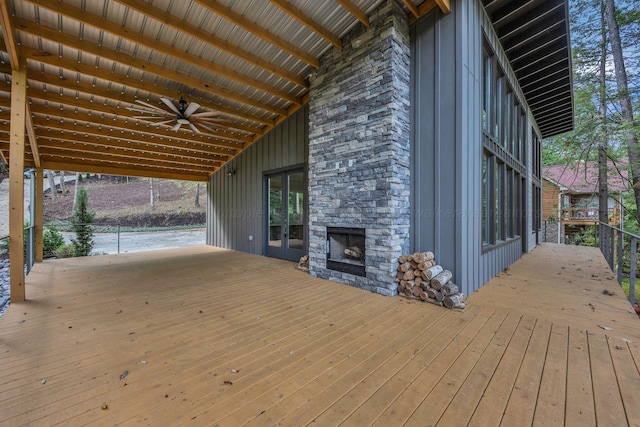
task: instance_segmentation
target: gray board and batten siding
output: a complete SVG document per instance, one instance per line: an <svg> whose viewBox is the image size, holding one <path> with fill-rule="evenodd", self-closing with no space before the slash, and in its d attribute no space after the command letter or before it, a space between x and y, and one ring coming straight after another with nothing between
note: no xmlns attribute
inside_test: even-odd
<svg viewBox="0 0 640 427"><path fill-rule="evenodd" d="M482 246L482 91L483 43L490 45L520 104L526 106L522 93L480 1L476 0L454 0L451 14L443 15L437 9L411 26L411 122L412 168L410 249L416 251L433 250L441 264L454 272L455 280L466 294L470 294L514 262L536 245L537 240L532 228L532 131L540 135L530 111L526 110L527 135L526 152L525 217L522 236L504 241L489 248ZM265 255L264 190L266 173L296 167L307 169L309 140L309 110L305 106L212 175L208 185L207 244L224 248ZM303 232L308 246L308 218Z"/></svg>
<svg viewBox="0 0 640 427"><path fill-rule="evenodd" d="M531 132L528 132L526 163L526 225L522 236L511 239L489 248L483 248L482 235L482 95L483 39L489 43L522 105L526 104L480 1L456 0L451 3L452 12L445 16L436 10L413 25L411 31L412 63L412 189L412 250L433 250L440 264L453 271L455 280L465 294L470 294L518 259L536 244L535 235L530 234L532 221L531 166ZM527 122L530 129L532 118L527 110Z"/></svg>
<svg viewBox="0 0 640 427"><path fill-rule="evenodd" d="M305 170L305 184L306 180L306 164L308 156L308 106L305 105L270 132L258 140L210 177L208 189L206 244L213 246L261 255L265 254L264 196L265 174L293 168L301 168Z"/></svg>

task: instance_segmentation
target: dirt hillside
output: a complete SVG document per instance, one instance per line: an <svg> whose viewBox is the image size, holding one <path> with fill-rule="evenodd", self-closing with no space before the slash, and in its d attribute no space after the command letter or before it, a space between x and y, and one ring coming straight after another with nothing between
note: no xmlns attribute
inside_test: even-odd
<svg viewBox="0 0 640 427"><path fill-rule="evenodd" d="M200 207L195 206L197 184L178 181L153 179L154 209L150 205L150 183L148 179L107 176L84 176L77 184L87 189L89 201L89 209L96 212L94 225L119 225L123 227L166 227L192 225L204 225L205 219L206 184L200 184ZM71 217L73 207L74 181L67 182L62 190L56 177L56 200L54 200L50 191L45 190L44 217L45 223L53 221L66 221Z"/></svg>

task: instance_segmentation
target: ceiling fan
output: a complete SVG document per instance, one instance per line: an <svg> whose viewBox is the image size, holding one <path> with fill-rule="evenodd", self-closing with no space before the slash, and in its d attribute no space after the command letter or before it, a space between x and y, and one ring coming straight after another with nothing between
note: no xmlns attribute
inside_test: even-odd
<svg viewBox="0 0 640 427"><path fill-rule="evenodd" d="M150 121L158 125L167 125L175 123L171 129L173 131L179 130L181 126L186 125L195 133L201 133L200 128L207 130L211 132L215 132L220 128L227 128L224 123L229 123L229 121L218 118L221 113L216 111L206 111L198 113L196 112L201 106L194 102L189 103L181 96L177 107L170 99L161 97L160 99L169 109L169 111L144 101L140 100L135 101L148 109L127 107L128 110L145 114L146 115L134 116L134 118Z"/></svg>

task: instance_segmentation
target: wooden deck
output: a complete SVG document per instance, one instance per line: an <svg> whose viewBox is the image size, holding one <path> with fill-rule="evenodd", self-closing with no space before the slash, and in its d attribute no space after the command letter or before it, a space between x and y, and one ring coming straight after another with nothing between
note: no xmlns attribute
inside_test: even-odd
<svg viewBox="0 0 640 427"><path fill-rule="evenodd" d="M0 322L0 425L70 425L357 426L498 426L611 426L640 425L640 325L597 250L543 244L469 298L467 309L458 312L398 297L384 297L308 276L294 269L291 263L203 246L191 248L45 262L34 267L26 282L27 302L12 305Z"/></svg>

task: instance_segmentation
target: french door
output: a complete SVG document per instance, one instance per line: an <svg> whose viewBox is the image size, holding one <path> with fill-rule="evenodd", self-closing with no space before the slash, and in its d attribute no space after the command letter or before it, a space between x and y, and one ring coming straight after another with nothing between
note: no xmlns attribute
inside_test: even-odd
<svg viewBox="0 0 640 427"><path fill-rule="evenodd" d="M304 198L305 190L303 170L293 170L267 175L265 188L266 212L266 229L264 234L266 238L266 255L289 260L297 260L304 255L305 242L304 237L304 225L305 217L304 210L305 202Z"/></svg>

